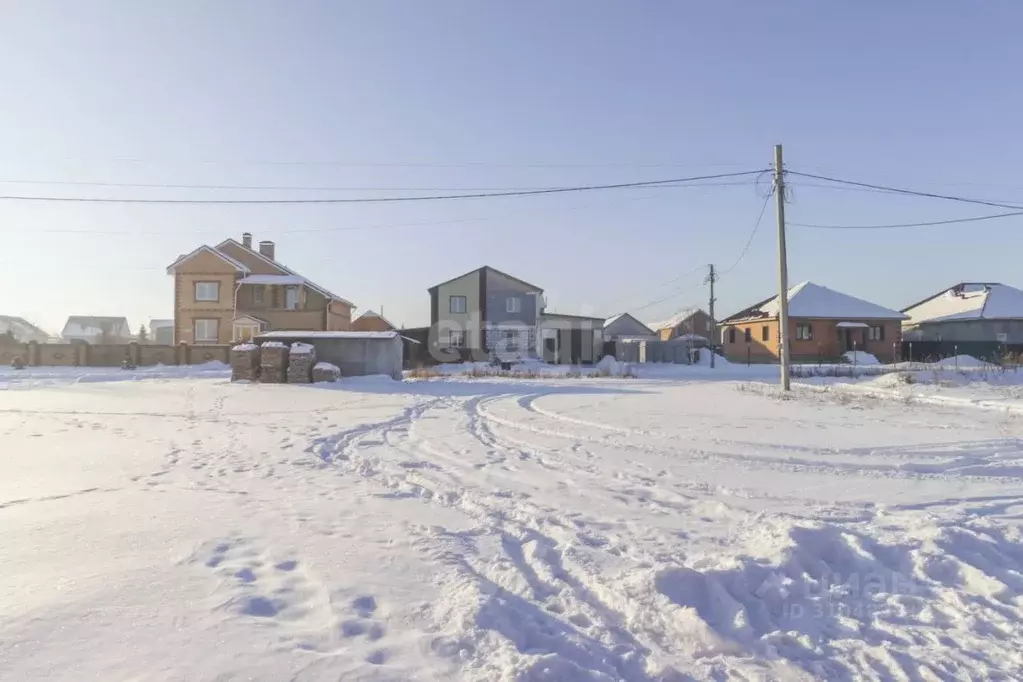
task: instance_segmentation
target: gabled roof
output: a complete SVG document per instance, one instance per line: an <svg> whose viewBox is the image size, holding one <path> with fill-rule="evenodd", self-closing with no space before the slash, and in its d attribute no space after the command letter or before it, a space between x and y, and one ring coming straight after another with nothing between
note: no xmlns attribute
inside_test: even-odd
<svg viewBox="0 0 1023 682"><path fill-rule="evenodd" d="M657 331L668 328L675 328L680 324L688 320L698 313L704 312L699 308L698 307L686 308L681 310L671 317L663 321L647 323L645 326Z"/></svg>
<svg viewBox="0 0 1023 682"><path fill-rule="evenodd" d="M152 318L149 325L150 329L154 329L174 326L174 319L156 318Z"/></svg>
<svg viewBox="0 0 1023 682"><path fill-rule="evenodd" d="M106 329L114 333L122 331L130 335L127 319L123 317L105 316L69 316L61 335L68 336L90 336L102 334Z"/></svg>
<svg viewBox="0 0 1023 682"><path fill-rule="evenodd" d="M988 319L1023 319L1023 290L998 283L975 283L963 282L948 288L903 310L909 317L910 324Z"/></svg>
<svg viewBox="0 0 1023 682"><path fill-rule="evenodd" d="M484 276L488 270L519 283L528 288L533 289L541 293L544 291L542 287L532 284L487 265L483 266L457 276L428 288L427 292L432 292L442 286L454 281L479 272Z"/></svg>
<svg viewBox="0 0 1023 682"><path fill-rule="evenodd" d="M49 337L49 334L21 317L13 316L0 315L0 335L10 330L16 338L28 337Z"/></svg>
<svg viewBox="0 0 1023 682"><path fill-rule="evenodd" d="M258 251L250 248L232 238L228 238L216 246L218 250L224 245L229 243L245 250L261 260L281 270L290 275L296 276L302 278L302 283L318 292L327 298L345 303L355 309L355 304L348 300L331 292L323 287L318 285L281 263L273 259L267 257Z"/></svg>
<svg viewBox="0 0 1023 682"><path fill-rule="evenodd" d="M603 326L606 329L617 322L626 319L630 320L641 327L646 328L653 335L653 331L649 327L630 314L628 313L620 313L606 319Z"/></svg>
<svg viewBox="0 0 1023 682"><path fill-rule="evenodd" d="M908 318L903 313L829 289L811 282L803 282L790 288L787 294L790 318L835 319L861 320L866 319L885 319L902 320ZM775 295L737 313L723 320L723 324L753 319L772 318L779 316L779 297Z"/></svg>
<svg viewBox="0 0 1023 682"><path fill-rule="evenodd" d="M249 268L235 259L223 253L216 249L206 245L202 245L190 253L181 256L170 265L167 269L167 274L173 274L176 267L198 254L202 252L208 252L220 258L233 267L239 272L245 273L249 273Z"/></svg>
<svg viewBox="0 0 1023 682"><path fill-rule="evenodd" d="M370 309L363 312L356 320L366 318L378 318L380 319L394 329L398 328L386 318L380 314Z"/></svg>

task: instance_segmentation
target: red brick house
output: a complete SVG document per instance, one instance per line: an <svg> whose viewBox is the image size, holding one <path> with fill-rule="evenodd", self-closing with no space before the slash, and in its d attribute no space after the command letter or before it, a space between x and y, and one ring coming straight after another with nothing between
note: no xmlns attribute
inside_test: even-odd
<svg viewBox="0 0 1023 682"><path fill-rule="evenodd" d="M894 361L901 342L901 323L908 317L902 313L807 281L790 288L788 293L789 307L789 356L793 362L838 361L846 351L866 351L884 362ZM779 360L778 332L779 328L779 299L777 295L751 306L719 322L723 352L730 361L775 362Z"/></svg>

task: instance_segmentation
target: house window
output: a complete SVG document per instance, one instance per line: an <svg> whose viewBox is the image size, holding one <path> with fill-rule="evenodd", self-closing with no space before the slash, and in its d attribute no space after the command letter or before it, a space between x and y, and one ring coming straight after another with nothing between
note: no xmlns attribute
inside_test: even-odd
<svg viewBox="0 0 1023 682"><path fill-rule="evenodd" d="M194 319L194 339L195 343L217 343L219 339L218 336L218 331L219 319Z"/></svg>
<svg viewBox="0 0 1023 682"><path fill-rule="evenodd" d="M884 325L873 325L868 328L868 340L873 341L884 341Z"/></svg>
<svg viewBox="0 0 1023 682"><path fill-rule="evenodd" d="M465 296L450 296L449 301L449 312L454 313L463 314L467 312L467 300Z"/></svg>
<svg viewBox="0 0 1023 682"><path fill-rule="evenodd" d="M769 326L763 325L761 331L761 335L762 341L766 342L769 341Z"/></svg>
<svg viewBox="0 0 1023 682"><path fill-rule="evenodd" d="M750 343L752 339L752 333L750 328L746 328L744 331L744 339L746 343Z"/></svg>
<svg viewBox="0 0 1023 682"><path fill-rule="evenodd" d="M290 286L285 288L285 307L289 310L297 310L299 306L299 288L295 286Z"/></svg>
<svg viewBox="0 0 1023 682"><path fill-rule="evenodd" d="M521 299L518 297L508 297L506 300L506 312L511 313L521 313Z"/></svg>
<svg viewBox="0 0 1023 682"><path fill-rule="evenodd" d="M733 344L736 342L736 331L734 327L728 327L728 333L727 337L728 339L728 343Z"/></svg>
<svg viewBox="0 0 1023 682"><path fill-rule="evenodd" d="M258 285L253 287L253 303L257 305L264 305L264 286Z"/></svg>
<svg viewBox="0 0 1023 682"><path fill-rule="evenodd" d="M449 330L449 346L454 347L464 347L465 343L465 335L463 330Z"/></svg>
<svg viewBox="0 0 1023 682"><path fill-rule="evenodd" d="M219 301L220 282L195 282L195 301L202 301L215 302Z"/></svg>
<svg viewBox="0 0 1023 682"><path fill-rule="evenodd" d="M797 324L796 329L796 340L813 340L812 326L809 324Z"/></svg>

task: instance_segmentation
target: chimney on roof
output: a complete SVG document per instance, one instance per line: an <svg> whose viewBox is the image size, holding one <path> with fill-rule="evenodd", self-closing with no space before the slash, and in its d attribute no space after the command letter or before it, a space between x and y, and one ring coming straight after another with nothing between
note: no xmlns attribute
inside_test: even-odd
<svg viewBox="0 0 1023 682"><path fill-rule="evenodd" d="M251 249L252 245L252 234L247 232L242 234L242 242L245 247Z"/></svg>
<svg viewBox="0 0 1023 682"><path fill-rule="evenodd" d="M259 244L259 253L271 260L275 260L275 245L273 241L261 241Z"/></svg>

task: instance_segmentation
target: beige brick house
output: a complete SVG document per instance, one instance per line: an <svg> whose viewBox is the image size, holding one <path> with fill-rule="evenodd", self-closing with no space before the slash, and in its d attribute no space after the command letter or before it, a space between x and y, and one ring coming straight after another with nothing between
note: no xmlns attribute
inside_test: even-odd
<svg viewBox="0 0 1023 682"><path fill-rule="evenodd" d="M229 343L249 339L261 332L271 330L350 331L354 304L305 278L275 259L275 244L271 241L260 241L258 250L252 249L252 234L244 233L240 242L230 238L214 247L204 245L179 258L168 267L168 273L174 277L174 343Z"/></svg>

